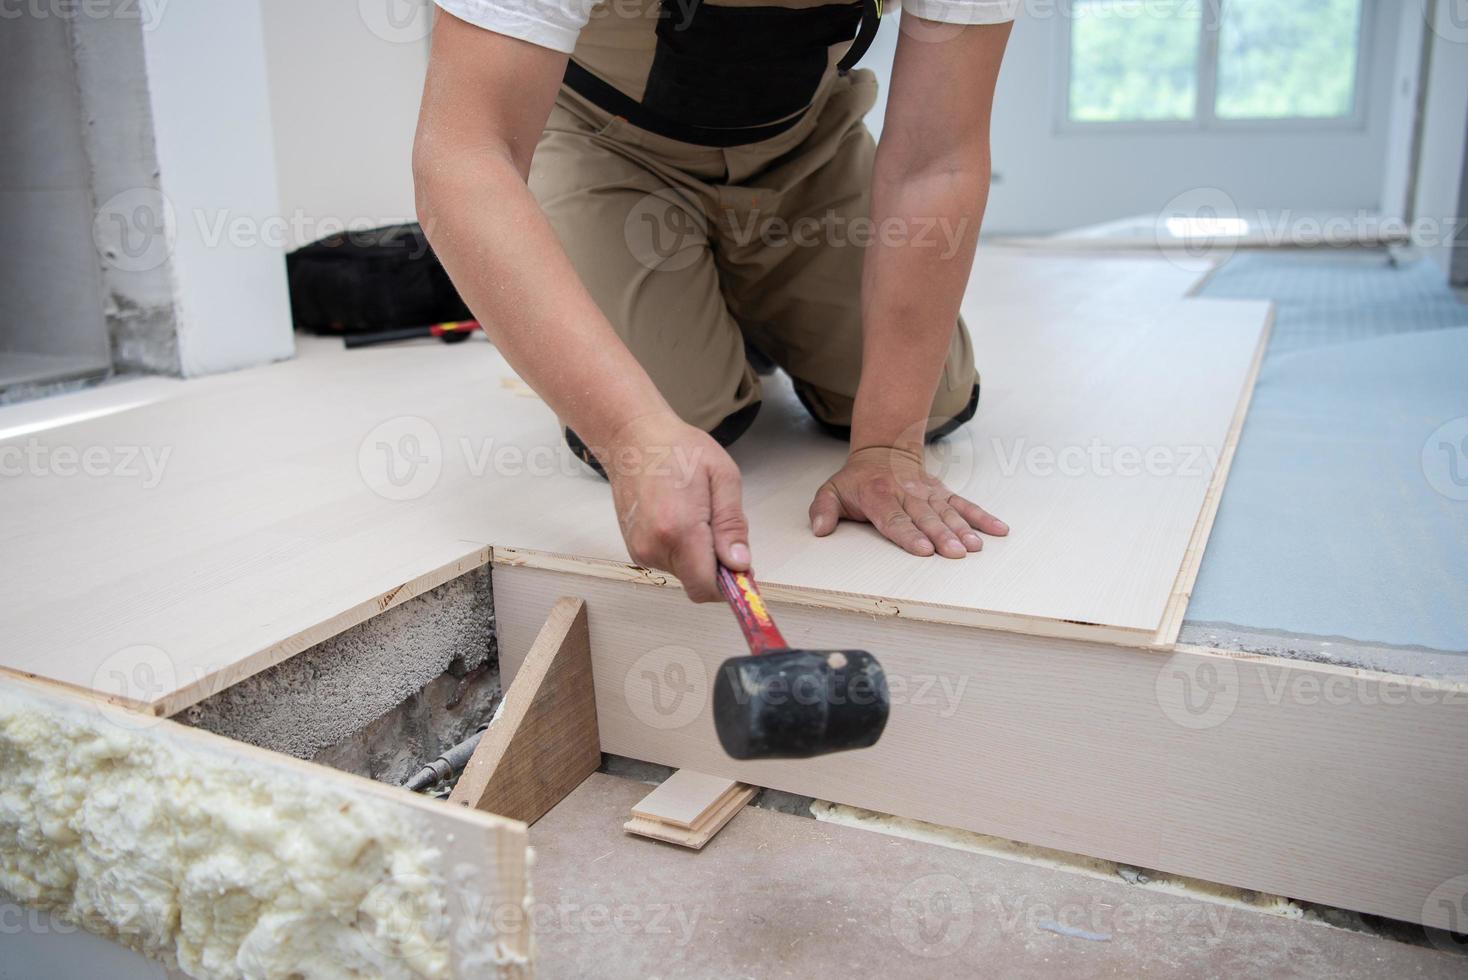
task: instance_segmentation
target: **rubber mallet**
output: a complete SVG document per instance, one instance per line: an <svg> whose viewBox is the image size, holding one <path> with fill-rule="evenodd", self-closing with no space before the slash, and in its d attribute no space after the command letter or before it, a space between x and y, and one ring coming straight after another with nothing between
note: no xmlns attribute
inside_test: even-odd
<svg viewBox="0 0 1468 980"><path fill-rule="evenodd" d="M735 759L798 759L872 746L881 737L889 712L889 691L884 671L874 655L862 650L806 650L790 648L775 625L750 573L734 572L718 564L718 587L731 605L751 652L749 656L732 658L722 663L713 685L713 709L716 732L725 751Z"/></svg>

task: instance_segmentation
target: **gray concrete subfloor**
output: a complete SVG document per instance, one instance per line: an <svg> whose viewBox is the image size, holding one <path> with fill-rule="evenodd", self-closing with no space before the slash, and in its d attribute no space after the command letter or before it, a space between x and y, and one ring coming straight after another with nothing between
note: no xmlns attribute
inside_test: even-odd
<svg viewBox="0 0 1468 980"><path fill-rule="evenodd" d="M1468 957L1397 943L1323 925L821 822L747 807L701 853L629 836L620 828L632 805L649 791L646 784L598 772L531 828L533 904L539 974L557 977L946 977L970 975L1028 978L1115 976L1220 977L1465 977Z"/></svg>

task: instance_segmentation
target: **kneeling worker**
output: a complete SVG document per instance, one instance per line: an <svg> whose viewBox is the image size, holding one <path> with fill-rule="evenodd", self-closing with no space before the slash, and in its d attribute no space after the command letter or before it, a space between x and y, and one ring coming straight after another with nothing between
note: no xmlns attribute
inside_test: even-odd
<svg viewBox="0 0 1468 980"><path fill-rule="evenodd" d="M715 557L736 571L751 561L738 467L724 449L750 425L760 403L760 381L746 354L750 347L787 371L802 402L825 431L850 441L846 464L816 489L808 520L815 536L830 534L840 520L866 521L911 555L962 558L1007 526L924 471L922 446L971 418L980 392L972 348L958 317L990 184L989 121L995 84L1017 0L906 0L880 148L861 122L877 95L870 71L847 72L876 32L881 0L440 0L414 156L419 218L456 286L506 358L560 417L572 448L609 477L622 534L634 561L674 573L695 601L716 600ZM637 465L674 454L690 469Z"/></svg>

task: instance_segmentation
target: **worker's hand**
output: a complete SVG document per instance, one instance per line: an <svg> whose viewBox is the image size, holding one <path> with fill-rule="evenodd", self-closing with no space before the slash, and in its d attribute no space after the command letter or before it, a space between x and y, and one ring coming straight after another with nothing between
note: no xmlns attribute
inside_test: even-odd
<svg viewBox="0 0 1468 980"><path fill-rule="evenodd" d="M901 448L872 447L851 452L845 465L818 490L809 512L812 532L819 537L831 534L840 519L870 522L886 537L911 554L926 557L936 553L948 558L961 558L984 547L980 533L998 536L1007 535L1009 526L975 504L949 491L940 480L925 471L921 455Z"/></svg>
<svg viewBox="0 0 1468 980"><path fill-rule="evenodd" d="M730 570L745 571L750 567L748 528L741 501L741 477L737 466L727 452L709 435L669 414L639 418L620 435L608 453L598 455L609 476L621 532L632 559L641 565L672 572L682 584L690 599L698 603L721 599L715 576L715 554Z"/></svg>

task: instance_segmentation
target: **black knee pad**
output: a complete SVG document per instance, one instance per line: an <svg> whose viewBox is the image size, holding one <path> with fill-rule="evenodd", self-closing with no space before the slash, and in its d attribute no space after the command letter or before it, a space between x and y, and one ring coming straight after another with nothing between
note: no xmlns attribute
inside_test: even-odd
<svg viewBox="0 0 1468 980"><path fill-rule="evenodd" d="M761 407L761 401L755 401L732 413L719 422L709 433L721 446L728 447L747 431L753 423ZM608 478L604 467L580 437L571 428L565 427L564 432L566 443L574 455L595 472L603 478Z"/></svg>

